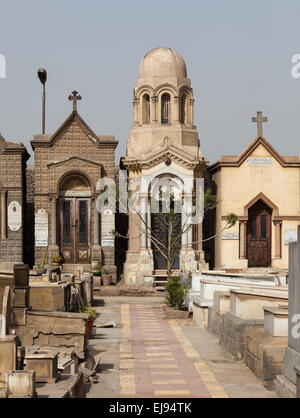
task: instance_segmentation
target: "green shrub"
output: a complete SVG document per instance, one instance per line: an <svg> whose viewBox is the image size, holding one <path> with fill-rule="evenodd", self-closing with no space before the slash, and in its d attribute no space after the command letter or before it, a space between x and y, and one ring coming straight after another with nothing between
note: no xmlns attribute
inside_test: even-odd
<svg viewBox="0 0 300 418"><path fill-rule="evenodd" d="M80 314L81 313L89 314L90 318L95 319L96 319L97 315L97 311L94 308L90 307L84 307L84 308L80 310Z"/></svg>
<svg viewBox="0 0 300 418"><path fill-rule="evenodd" d="M180 282L180 277L174 276L167 282L165 286L165 290L167 291L166 302L169 306L174 307L179 310L182 307L184 299L186 295L187 291L186 287Z"/></svg>

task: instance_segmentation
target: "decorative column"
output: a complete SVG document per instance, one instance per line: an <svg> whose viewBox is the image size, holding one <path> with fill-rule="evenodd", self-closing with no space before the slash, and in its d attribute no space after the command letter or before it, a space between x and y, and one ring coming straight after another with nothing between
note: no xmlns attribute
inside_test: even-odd
<svg viewBox="0 0 300 418"><path fill-rule="evenodd" d="M99 244L99 213L97 209L97 201L95 198L94 205L95 205L94 210L94 245L98 246Z"/></svg>
<svg viewBox="0 0 300 418"><path fill-rule="evenodd" d="M134 120L134 124L138 124L139 120L139 111L138 113L139 107L139 101L135 99L133 102L133 106Z"/></svg>
<svg viewBox="0 0 300 418"><path fill-rule="evenodd" d="M184 232L182 234L182 239L181 237L182 245L182 249L187 249L188 241L188 235L186 230L187 224L186 226L187 218L186 214L184 208L184 207L183 205L182 220L182 228Z"/></svg>
<svg viewBox="0 0 300 418"><path fill-rule="evenodd" d="M172 118L174 124L179 123L179 98L180 97L176 96L174 98L174 105L172 111Z"/></svg>
<svg viewBox="0 0 300 418"><path fill-rule="evenodd" d="M194 124L194 105L195 101L194 99L190 99L189 114L189 123L192 127Z"/></svg>
<svg viewBox="0 0 300 418"><path fill-rule="evenodd" d="M93 212L94 216L93 231L93 236L92 255L92 259L94 258L98 258L100 263L101 261L102 263L102 251L100 243L100 234L99 232L100 220L99 218L100 214L97 208L97 203L98 195L96 195L96 196L92 198Z"/></svg>
<svg viewBox="0 0 300 418"><path fill-rule="evenodd" d="M56 196L52 196L51 199L51 227L52 225L51 232L51 242L53 246L57 244L56 237L57 226L56 223L56 204L57 200Z"/></svg>
<svg viewBox="0 0 300 418"><path fill-rule="evenodd" d="M149 201L148 199L147 212L147 227L148 231L147 238L147 248L150 249L151 249L151 235L150 237L151 229L151 206Z"/></svg>
<svg viewBox="0 0 300 418"><path fill-rule="evenodd" d="M153 96L152 98L151 96L150 113L150 122L156 124L157 122L157 104L158 100L157 96Z"/></svg>
<svg viewBox="0 0 300 418"><path fill-rule="evenodd" d="M190 193L186 193L185 196L185 200L184 209L187 213L187 219L186 217L187 222L186 226L187 230L187 246L190 250L192 248L193 236L193 229L191 221L192 211L192 194Z"/></svg>
<svg viewBox="0 0 300 418"><path fill-rule="evenodd" d="M141 249L146 249L147 247L147 236L146 232L147 228L147 194L140 194L140 207L141 213L140 211L141 219Z"/></svg>
<svg viewBox="0 0 300 418"><path fill-rule="evenodd" d="M1 240L5 240L6 238L6 227L7 223L6 216L6 193L5 191L1 191Z"/></svg>
<svg viewBox="0 0 300 418"><path fill-rule="evenodd" d="M57 215L57 200L58 196L56 195L51 195L49 196L50 202L50 211L49 218L51 218L51 232L49 229L49 240L51 243L51 245L49 245L49 259L58 254L59 254L59 247L57 244L57 235L56 237L57 231L57 221L56 223Z"/></svg>
<svg viewBox="0 0 300 418"><path fill-rule="evenodd" d="M275 230L275 257L276 259L280 259L281 257L281 229L282 221L280 220L274 220Z"/></svg>
<svg viewBox="0 0 300 418"><path fill-rule="evenodd" d="M137 207L137 203L134 203L134 208L130 207L130 204L129 207L129 242L128 251L139 251L140 247L140 241L139 237L141 232L140 227L140 220L139 216L135 213L135 208ZM130 181L130 188L131 186L130 196L131 196L137 193L139 189L140 185L140 178L131 178Z"/></svg>
<svg viewBox="0 0 300 418"><path fill-rule="evenodd" d="M246 233L247 227L246 229L247 223L247 221L245 220L240 220L239 227L239 245L240 259L245 259L247 258L246 253Z"/></svg>

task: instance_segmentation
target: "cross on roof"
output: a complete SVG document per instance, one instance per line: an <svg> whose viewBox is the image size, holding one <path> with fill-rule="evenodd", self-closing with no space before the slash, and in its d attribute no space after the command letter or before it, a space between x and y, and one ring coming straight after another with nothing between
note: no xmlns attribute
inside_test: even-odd
<svg viewBox="0 0 300 418"><path fill-rule="evenodd" d="M77 111L77 101L82 99L82 98L75 89L70 96L67 98L71 101L73 101L73 111Z"/></svg>
<svg viewBox="0 0 300 418"><path fill-rule="evenodd" d="M253 117L251 121L257 123L257 136L259 137L263 137L263 124L264 122L268 122L268 118L262 116L262 112L257 112L257 117Z"/></svg>

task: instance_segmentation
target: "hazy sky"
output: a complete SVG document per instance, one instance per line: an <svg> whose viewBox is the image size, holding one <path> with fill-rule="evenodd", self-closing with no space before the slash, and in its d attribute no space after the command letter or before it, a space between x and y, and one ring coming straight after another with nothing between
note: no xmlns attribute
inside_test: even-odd
<svg viewBox="0 0 300 418"><path fill-rule="evenodd" d="M41 133L41 86L36 74L38 67L44 67L48 70L46 132L52 134L72 111L72 104L66 99L72 90L77 89L84 99L79 103L79 113L97 134L114 134L119 142L116 161L123 155L132 120L132 94L142 57L153 47L170 47L178 51L186 61L195 97L195 118L204 155L212 162L224 155L237 155L256 137L256 127L250 120L260 109L270 118L264 129L264 136L283 155L299 155L300 111L300 79L296 80L291 77L292 55L300 53L300 0L294 0L119 0L18 0L0 1L0 53L7 57L7 79L0 79L0 131L7 140L24 142L32 156L30 141L35 133Z"/></svg>

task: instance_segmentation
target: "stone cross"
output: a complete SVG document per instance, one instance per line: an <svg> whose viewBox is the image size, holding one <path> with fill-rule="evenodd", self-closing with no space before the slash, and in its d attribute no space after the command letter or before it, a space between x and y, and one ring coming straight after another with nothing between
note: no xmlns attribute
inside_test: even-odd
<svg viewBox="0 0 300 418"><path fill-rule="evenodd" d="M257 136L259 137L263 137L263 124L264 122L268 122L268 118L262 116L262 112L257 112L257 117L253 117L251 121L257 123Z"/></svg>
<svg viewBox="0 0 300 418"><path fill-rule="evenodd" d="M77 111L77 101L82 99L82 98L75 89L70 96L67 98L71 101L73 101L73 111Z"/></svg>

